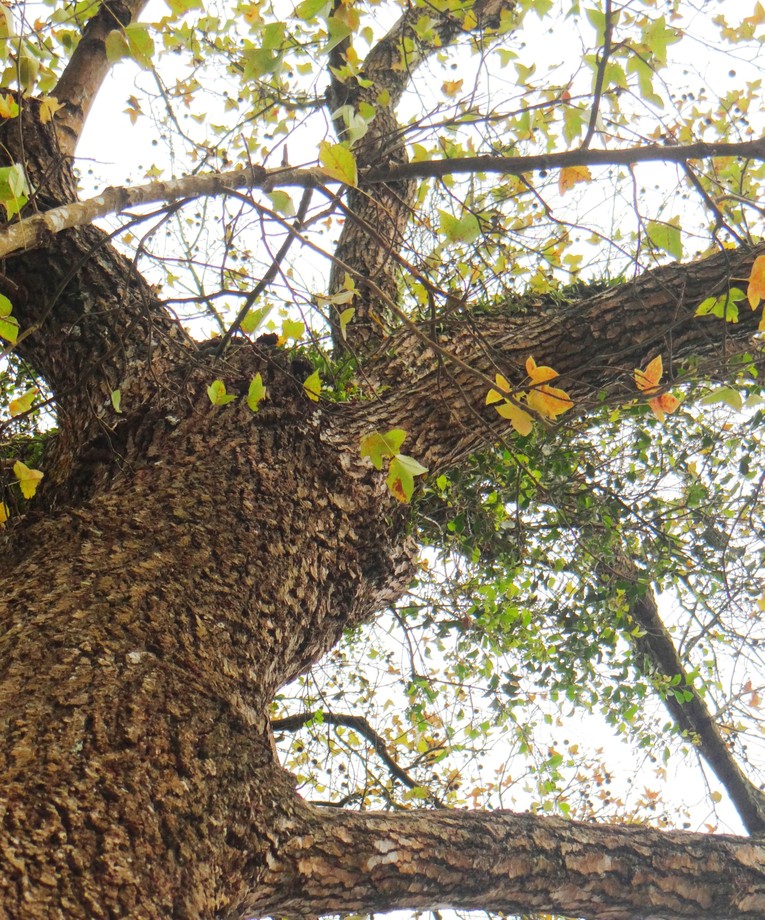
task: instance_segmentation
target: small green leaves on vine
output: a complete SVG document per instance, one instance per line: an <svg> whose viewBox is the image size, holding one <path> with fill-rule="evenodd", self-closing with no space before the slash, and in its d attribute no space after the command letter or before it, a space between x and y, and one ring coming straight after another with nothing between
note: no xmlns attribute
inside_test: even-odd
<svg viewBox="0 0 765 920"><path fill-rule="evenodd" d="M262 379L260 372L258 372L250 383L247 396L247 405L253 412L257 412L262 401L267 398L267 391Z"/></svg>
<svg viewBox="0 0 765 920"><path fill-rule="evenodd" d="M15 474L20 488L24 498L29 499L33 497L44 474L41 471L29 468L22 461L15 461L13 469Z"/></svg>
<svg viewBox="0 0 765 920"><path fill-rule="evenodd" d="M218 379L213 382L207 389L207 393L211 403L215 406L223 406L236 399L236 395L227 393L225 383Z"/></svg>
<svg viewBox="0 0 765 920"><path fill-rule="evenodd" d="M376 470L382 470L385 460L389 460L389 468L386 482L391 493L399 502L408 503L411 499L414 489L414 477L427 473L428 469L411 457L400 453L399 451L407 435L404 429L392 429L384 434L375 431L361 438L360 451L362 458L369 458Z"/></svg>

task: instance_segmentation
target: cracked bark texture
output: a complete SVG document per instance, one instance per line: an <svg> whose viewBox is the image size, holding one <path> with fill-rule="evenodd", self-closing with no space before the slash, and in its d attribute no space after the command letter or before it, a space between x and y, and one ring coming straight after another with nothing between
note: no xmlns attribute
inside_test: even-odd
<svg viewBox="0 0 765 920"><path fill-rule="evenodd" d="M495 437L495 413L483 406L487 382L497 370L519 382L525 357L553 360L583 411L600 390L615 401L633 397L632 367L661 350L670 375L690 354L718 369L749 342L757 320L745 311L735 329L692 317L698 301L747 273L759 250L728 252L688 266L671 266L574 306L565 315L551 305L534 313L460 314L429 340L430 330L398 329L359 377L373 382L363 402L329 406L310 403L285 356L277 349L240 344L218 359L201 353L100 230L84 227L59 234L37 249L6 259L4 273L22 294L13 309L26 333L18 350L48 381L60 406L60 431L46 465L42 499L4 529L0 643L0 918L242 918L253 915L314 916L326 912L451 906L504 910L552 910L590 918L761 918L765 912L765 849L763 841L581 825L528 815L441 812L394 815L347 813L305 805L275 758L266 711L278 688L322 657L347 627L364 623L403 593L414 569L409 510L390 498L381 476L359 458L358 438L367 431L405 424L416 456L436 470L448 467ZM77 122L63 138L39 123L35 100L24 99L22 117L4 125L3 148L10 160L24 159L41 209L74 199L69 153ZM398 241L408 209L398 190L377 185L352 200L352 208L369 206L377 235ZM388 250L364 235L372 262L357 261L364 219L346 224L346 256L387 293ZM204 389L217 376L240 397L260 372L270 394L256 415L242 405L211 407ZM75 108L78 93L96 89L102 72L84 57L67 75ZM111 411L109 393L121 387L123 415Z"/></svg>

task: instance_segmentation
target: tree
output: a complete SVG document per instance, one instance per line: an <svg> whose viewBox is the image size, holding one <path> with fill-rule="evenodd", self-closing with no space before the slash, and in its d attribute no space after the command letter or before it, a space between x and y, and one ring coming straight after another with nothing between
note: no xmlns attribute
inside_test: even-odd
<svg viewBox="0 0 765 920"><path fill-rule="evenodd" d="M739 706L756 715L760 596L759 345L765 247L759 243L763 168L758 80L738 76L728 93L688 88L672 53L721 42L739 70L765 18L759 3L738 23L688 2L576 2L480 0L378 5L308 0L287 11L260 2L210 6L178 0L143 23L144 0L0 6L5 56L0 193L8 221L1 233L0 332L6 343L4 457L0 915L10 917L250 917L452 907L598 918L760 918L765 910L765 801L739 741ZM404 629L424 628L440 655L449 630L478 654L491 642L572 703L583 699L602 659L622 673L607 702L625 725L654 690L683 738L708 762L750 836L705 834L529 813L451 808L356 810L306 802L275 751L273 732L345 718L333 712L287 715L272 708L283 688L393 604ZM78 199L77 146L111 70L136 130L167 141L180 173L165 179L171 160L147 168L149 182ZM417 561L425 543L451 555L469 576L431 608L406 599L415 575L423 594L445 590ZM396 763L376 729L358 716L344 722L367 737L403 785L427 800L426 784ZM726 697L716 683L736 654L755 671ZM557 42L573 31L585 45L581 59L557 69ZM667 627L656 590L673 587L684 633ZM558 30L534 52L556 60L530 62L523 41L541 27ZM316 290L309 251L330 260L328 289ZM507 674L500 720L511 716L521 675ZM527 572L527 616L508 603ZM412 670L411 699L428 687ZM110 234L95 219L120 214Z"/></svg>

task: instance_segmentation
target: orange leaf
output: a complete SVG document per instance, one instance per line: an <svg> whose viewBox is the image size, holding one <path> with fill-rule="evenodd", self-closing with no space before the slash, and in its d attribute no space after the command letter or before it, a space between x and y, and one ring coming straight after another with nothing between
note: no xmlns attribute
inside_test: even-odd
<svg viewBox="0 0 765 920"><path fill-rule="evenodd" d="M572 408L574 403L563 389L543 385L528 392L527 401L529 407L543 417L553 419Z"/></svg>
<svg viewBox="0 0 765 920"><path fill-rule="evenodd" d="M652 360L644 370L635 369L634 373L634 377L636 385L641 391L649 393L653 392L657 389L663 373L663 363L661 355L659 355Z"/></svg>
<svg viewBox="0 0 765 920"><path fill-rule="evenodd" d="M561 170L559 178L559 193L562 195L576 184L580 182L588 182L592 179L591 174L587 166L580 166L566 167Z"/></svg>
<svg viewBox="0 0 765 920"><path fill-rule="evenodd" d="M752 310L756 309L761 300L765 298L765 256L758 256L754 261L748 281L747 293L747 297Z"/></svg>

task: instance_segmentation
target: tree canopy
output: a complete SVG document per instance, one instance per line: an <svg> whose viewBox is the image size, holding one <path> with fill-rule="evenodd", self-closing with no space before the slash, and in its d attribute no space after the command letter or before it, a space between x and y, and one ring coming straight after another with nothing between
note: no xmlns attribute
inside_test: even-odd
<svg viewBox="0 0 765 920"><path fill-rule="evenodd" d="M765 912L762 614L765 610L762 334L765 327L763 5L685 0L215 0L51 0L1 5L0 294L3 593L0 693L3 728L0 916L248 917L452 908L549 917L760 918Z"/></svg>

